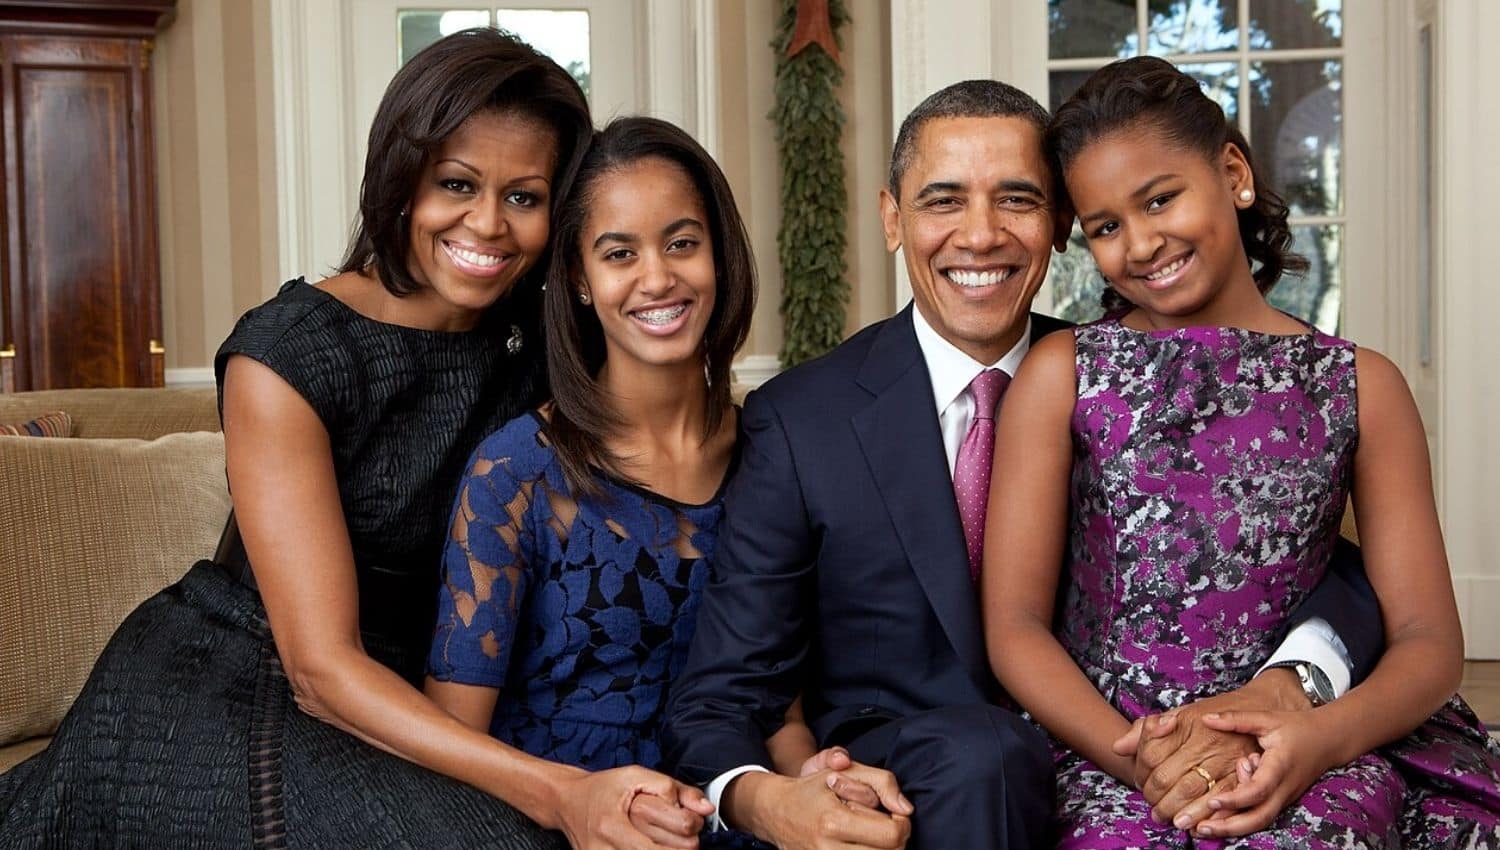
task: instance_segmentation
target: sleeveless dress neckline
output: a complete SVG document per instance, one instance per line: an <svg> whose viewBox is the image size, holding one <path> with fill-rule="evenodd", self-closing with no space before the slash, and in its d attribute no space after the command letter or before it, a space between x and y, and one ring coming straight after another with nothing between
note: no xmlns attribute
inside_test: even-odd
<svg viewBox="0 0 1500 850"><path fill-rule="evenodd" d="M292 282L305 287L360 320L400 332L408 332L412 334L431 337L460 339L471 338L488 333L495 314L504 311L505 307L503 298L482 315L474 327L461 330L446 330L422 328L378 319L365 314L317 284L307 282L305 277L299 277ZM369 280L370 286L383 286L379 281Z"/></svg>

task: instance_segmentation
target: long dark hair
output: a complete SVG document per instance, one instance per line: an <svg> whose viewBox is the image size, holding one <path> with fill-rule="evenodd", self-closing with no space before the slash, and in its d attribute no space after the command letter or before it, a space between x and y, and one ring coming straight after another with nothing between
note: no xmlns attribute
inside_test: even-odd
<svg viewBox="0 0 1500 850"><path fill-rule="evenodd" d="M1227 142L1237 147L1253 173L1255 199L1252 205L1238 211L1239 233L1258 289L1266 294L1284 274L1306 272L1308 261L1290 250L1293 242L1286 202L1263 180L1246 139L1238 128L1228 122L1221 107L1204 93L1198 82L1163 59L1144 56L1114 62L1097 71L1057 110L1046 133L1046 146L1059 174L1063 174L1084 148L1106 135L1123 129L1148 128L1171 144L1215 159ZM1106 286L1102 299L1106 314L1131 306L1112 287Z"/></svg>
<svg viewBox="0 0 1500 850"><path fill-rule="evenodd" d="M401 214L413 199L422 170L437 147L475 113L486 110L514 111L544 123L557 135L557 156L551 188L554 198L566 192L576 174L592 127L586 99L575 80L554 62L516 38L492 28L474 28L452 34L423 49L398 71L383 95L370 130L360 196L358 221L339 272L374 270L382 284L394 295L403 296L421 288L408 269L409 239L407 219ZM537 280L547 265L544 255L511 292L512 314L535 315L539 312ZM529 301L531 310L518 309L517 299ZM554 231L557 221L555 204L552 218Z"/></svg>
<svg viewBox="0 0 1500 850"><path fill-rule="evenodd" d="M625 117L614 120L594 136L569 195L560 204L545 294L548 374L555 403L547 430L573 492L592 496L600 492L589 467L596 467L625 480L632 480L606 443L621 425L620 416L596 378L605 360L604 334L594 309L578 302L578 282L584 279L580 241L600 179L619 169L648 158L662 159L685 170L706 209L716 277L716 297L703 342L708 385L704 439L716 432L731 404L730 363L747 337L756 298L756 276L749 239L727 181L717 164L692 137L672 124L648 117Z"/></svg>

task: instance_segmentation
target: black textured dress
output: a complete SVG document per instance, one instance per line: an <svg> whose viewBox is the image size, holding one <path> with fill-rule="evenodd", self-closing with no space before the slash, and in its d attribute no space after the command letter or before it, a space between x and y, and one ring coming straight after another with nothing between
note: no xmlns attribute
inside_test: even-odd
<svg viewBox="0 0 1500 850"><path fill-rule="evenodd" d="M560 834L543 831L510 807L482 792L382 752L295 708L242 549L231 543L218 562L200 561L182 580L143 603L117 630L48 749L0 777L0 847L500 847L521 849L567 847ZM440 559L453 493L470 453L485 436L535 403L541 386L540 333L496 307L473 332L443 333L385 324L362 316L320 289L293 280L274 299L244 315L215 357L219 377L230 355L247 355L274 370L309 402L328 430L356 565L362 637L369 654L415 684L420 680L435 618Z"/></svg>

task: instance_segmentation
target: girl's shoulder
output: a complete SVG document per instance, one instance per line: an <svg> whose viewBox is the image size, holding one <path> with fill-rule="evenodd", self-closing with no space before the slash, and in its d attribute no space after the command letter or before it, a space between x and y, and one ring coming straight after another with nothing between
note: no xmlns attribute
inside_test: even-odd
<svg viewBox="0 0 1500 850"><path fill-rule="evenodd" d="M1376 350L1348 343L1352 350L1353 366L1358 387L1359 409L1362 423L1369 419L1377 419L1395 410L1415 409L1415 404L1409 387L1399 367L1387 357Z"/></svg>
<svg viewBox="0 0 1500 850"><path fill-rule="evenodd" d="M548 472L558 461L545 431L545 420L540 410L531 410L510 420L484 439L476 448L470 474L490 476L503 474L519 483L533 482L547 476Z"/></svg>

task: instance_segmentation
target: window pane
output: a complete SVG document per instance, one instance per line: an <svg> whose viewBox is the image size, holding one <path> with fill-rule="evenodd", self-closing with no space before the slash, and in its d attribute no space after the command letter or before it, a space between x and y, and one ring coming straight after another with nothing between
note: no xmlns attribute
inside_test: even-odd
<svg viewBox="0 0 1500 850"><path fill-rule="evenodd" d="M514 34L562 66L576 79L586 95L590 95L590 37L589 12L580 10L498 9L495 14L498 27Z"/></svg>
<svg viewBox="0 0 1500 850"><path fill-rule="evenodd" d="M1052 253L1048 277L1053 293L1053 315L1077 323L1092 321L1102 316L1100 298L1104 285L1104 280L1089 251L1081 229L1075 224L1065 253Z"/></svg>
<svg viewBox="0 0 1500 850"><path fill-rule="evenodd" d="M1222 62L1221 63L1181 64L1177 66L1182 72L1198 80L1202 85L1206 94L1219 105L1232 125L1238 120L1240 77L1238 62Z"/></svg>
<svg viewBox="0 0 1500 850"><path fill-rule="evenodd" d="M1250 0L1251 27L1250 44L1253 49L1283 49L1336 47L1342 44L1342 0Z"/></svg>
<svg viewBox="0 0 1500 850"><path fill-rule="evenodd" d="M442 37L466 28L487 26L491 24L490 12L486 10L402 10L397 12L400 54L399 59L402 65L424 48Z"/></svg>
<svg viewBox="0 0 1500 850"><path fill-rule="evenodd" d="M1237 0L1154 0L1150 3L1147 53L1154 55L1238 50Z"/></svg>
<svg viewBox="0 0 1500 850"><path fill-rule="evenodd" d="M1341 176L1342 134L1341 64L1338 60L1282 63L1262 62L1252 64L1251 145L1263 178L1288 201L1293 216L1342 214Z"/></svg>
<svg viewBox="0 0 1500 850"><path fill-rule="evenodd" d="M1087 78L1093 74L1095 70L1069 70L1067 71L1055 71L1049 72L1049 109L1053 112L1077 90Z"/></svg>
<svg viewBox="0 0 1500 850"><path fill-rule="evenodd" d="M1136 3L1132 0L1048 0L1050 57L1055 58L1109 57L1128 57L1136 54L1139 40L1137 28Z"/></svg>
<svg viewBox="0 0 1500 850"><path fill-rule="evenodd" d="M1293 226L1294 241L1293 250L1307 258L1311 266L1305 276L1284 276L1271 293L1269 299L1273 305L1330 333L1338 333L1342 288L1342 267L1341 260L1343 227L1339 225Z"/></svg>

